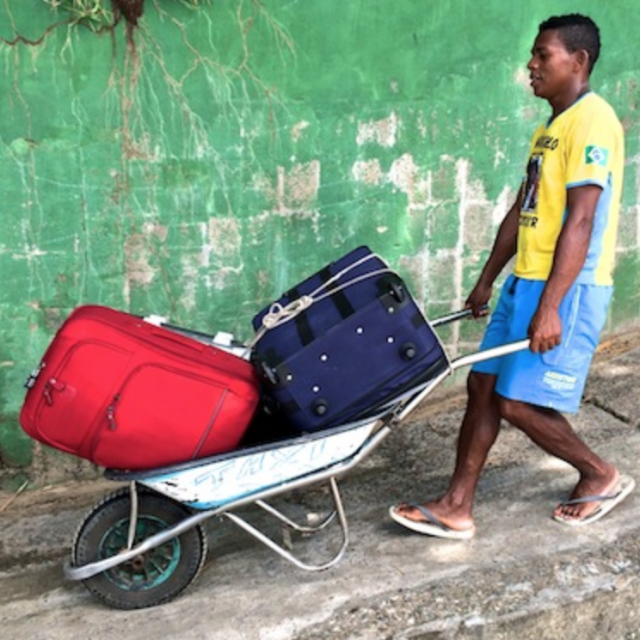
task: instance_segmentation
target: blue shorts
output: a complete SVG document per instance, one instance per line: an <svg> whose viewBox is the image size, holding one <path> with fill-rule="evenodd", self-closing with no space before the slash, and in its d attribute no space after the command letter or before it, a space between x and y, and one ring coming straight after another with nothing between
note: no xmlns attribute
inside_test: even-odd
<svg viewBox="0 0 640 640"><path fill-rule="evenodd" d="M562 326L562 340L559 346L545 353L533 353L528 349L505 356L478 363L473 366L473 371L496 375L496 392L506 398L570 413L578 411L590 364L605 322L613 287L592 285L574 284L565 296L559 310ZM545 285L544 281L522 279L510 275L503 286L497 306L487 327L480 349L486 349L526 338L528 328Z"/></svg>

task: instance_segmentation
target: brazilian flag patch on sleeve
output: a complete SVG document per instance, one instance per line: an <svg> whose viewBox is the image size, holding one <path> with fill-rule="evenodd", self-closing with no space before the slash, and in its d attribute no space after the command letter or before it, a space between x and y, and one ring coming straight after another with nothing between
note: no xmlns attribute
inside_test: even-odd
<svg viewBox="0 0 640 640"><path fill-rule="evenodd" d="M586 165L595 164L601 166L607 166L608 159L609 153L608 149L594 145L586 146Z"/></svg>

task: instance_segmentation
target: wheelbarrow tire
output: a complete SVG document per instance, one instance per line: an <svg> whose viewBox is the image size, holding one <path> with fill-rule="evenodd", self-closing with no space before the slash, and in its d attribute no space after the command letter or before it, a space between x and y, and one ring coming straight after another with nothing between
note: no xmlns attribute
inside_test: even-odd
<svg viewBox="0 0 640 640"><path fill-rule="evenodd" d="M129 561L82 581L86 588L99 599L111 606L121 609L139 609L162 604L176 597L196 578L206 559L207 543L206 535L201 525L196 525L180 535ZM127 547L130 516L130 493L128 488L123 488L107 496L91 510L80 526L75 538L72 551L72 564L77 567L113 556ZM134 546L151 536L181 521L191 513L186 507L161 495L142 489L138 489L138 520L135 535Z"/></svg>

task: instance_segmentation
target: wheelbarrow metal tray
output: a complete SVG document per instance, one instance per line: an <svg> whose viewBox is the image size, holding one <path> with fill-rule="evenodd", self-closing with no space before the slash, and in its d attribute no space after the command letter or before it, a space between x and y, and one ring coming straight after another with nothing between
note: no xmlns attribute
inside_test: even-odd
<svg viewBox="0 0 640 640"><path fill-rule="evenodd" d="M192 463L142 472L126 472L111 469L106 472L107 478L120 481L135 481L151 489L198 510L210 509L225 505L231 506L248 497L254 500L256 494L284 492L283 486L296 481L306 485L305 478L314 483L313 476L349 459L357 453L380 426L380 420L375 417L325 431L198 460Z"/></svg>

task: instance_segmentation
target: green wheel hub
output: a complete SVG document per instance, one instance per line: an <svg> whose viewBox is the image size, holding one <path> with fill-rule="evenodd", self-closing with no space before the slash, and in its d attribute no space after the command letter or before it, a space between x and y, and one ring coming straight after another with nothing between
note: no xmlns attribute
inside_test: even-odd
<svg viewBox="0 0 640 640"><path fill-rule="evenodd" d="M117 566L107 573L108 577L115 585L124 590L137 591L155 587L163 583L175 570L179 563L181 554L181 547L179 539L173 539L162 545L137 556L130 561ZM114 525L105 535L100 544L100 559L106 559L127 548L127 540L129 532L129 519L123 519ZM138 519L134 539L134 546L151 536L167 528L167 523L150 516L144 516Z"/></svg>

